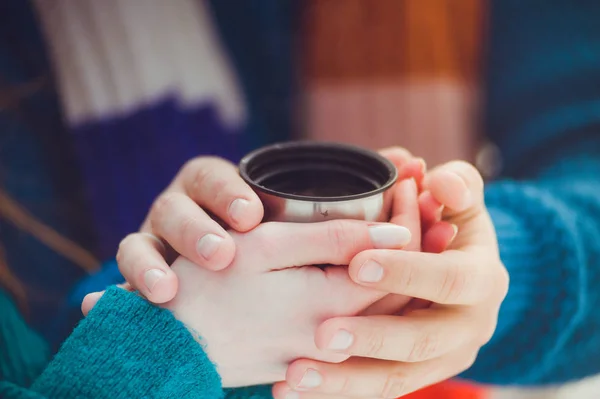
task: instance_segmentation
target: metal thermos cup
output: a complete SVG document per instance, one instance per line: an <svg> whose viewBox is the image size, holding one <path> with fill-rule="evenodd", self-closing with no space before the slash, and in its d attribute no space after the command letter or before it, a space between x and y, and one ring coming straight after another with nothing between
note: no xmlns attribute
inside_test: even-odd
<svg viewBox="0 0 600 399"><path fill-rule="evenodd" d="M276 144L261 148L250 153L242 159L239 165L240 176L255 190L265 206L265 221L308 222L316 222L334 219L356 219L370 221L385 222L389 221L391 206L391 189L398 177L396 168L390 161L373 151L345 144L301 141Z"/></svg>

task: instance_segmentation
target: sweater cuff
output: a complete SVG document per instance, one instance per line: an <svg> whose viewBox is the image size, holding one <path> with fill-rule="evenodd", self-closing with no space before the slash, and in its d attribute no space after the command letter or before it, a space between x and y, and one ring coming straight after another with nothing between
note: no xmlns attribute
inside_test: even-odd
<svg viewBox="0 0 600 399"><path fill-rule="evenodd" d="M525 384L538 379L544 372L545 359L550 358L562 347L578 322L581 300L582 273L568 249L574 244L556 207L562 206L532 185L511 182L493 184L486 192L486 202L496 230L501 259L510 274L510 285L508 293L501 307L496 331L491 341L483 347L474 366L465 373L464 377L485 383L500 384Z"/></svg>
<svg viewBox="0 0 600 399"><path fill-rule="evenodd" d="M501 306L498 319L498 324L492 341L499 340L509 333L526 317L527 313L535 303L535 297L538 293L535 288L538 284L538 265L534 261L536 255L533 237L520 220L508 211L497 207L490 207L488 210L495 226L501 259L506 267L510 277L510 286L506 297Z"/></svg>
<svg viewBox="0 0 600 399"><path fill-rule="evenodd" d="M32 390L53 398L69 398L73 397L108 398L153 397L219 398L223 396L220 379L213 365L201 347L182 323L167 310L156 307L137 295L115 287L110 287L82 322L77 326L48 367L32 386Z"/></svg>

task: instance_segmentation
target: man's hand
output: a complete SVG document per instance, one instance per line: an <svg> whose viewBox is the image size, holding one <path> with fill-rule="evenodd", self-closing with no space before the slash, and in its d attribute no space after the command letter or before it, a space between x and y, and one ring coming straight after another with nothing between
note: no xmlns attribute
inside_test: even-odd
<svg viewBox="0 0 600 399"><path fill-rule="evenodd" d="M421 305L396 315L332 318L321 324L316 333L316 343L319 348L354 357L341 364L330 364L307 359L297 360L289 366L286 382L277 384L273 390L275 398L330 398L334 397L395 398L455 376L470 367L475 360L480 347L490 340L495 330L499 308L508 288L508 275L500 260L494 228L484 205L482 180L475 168L465 162L452 162L432 170L425 178L420 203L429 207L432 200L444 205L444 220L458 227L458 233L449 250L439 254L398 250L368 250L358 254L349 264L349 274L357 284L387 292L421 299ZM439 239L439 233L424 233L424 241Z"/></svg>

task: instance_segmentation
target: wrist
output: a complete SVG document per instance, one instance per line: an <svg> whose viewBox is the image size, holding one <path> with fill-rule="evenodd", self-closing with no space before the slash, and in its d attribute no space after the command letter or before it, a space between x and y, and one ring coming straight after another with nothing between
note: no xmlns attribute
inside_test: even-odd
<svg viewBox="0 0 600 399"><path fill-rule="evenodd" d="M285 374L284 366L277 375L267 374L263 372L272 368L262 349L268 346L265 341L269 338L267 334L262 334L251 341L245 336L244 331L250 321L244 321L239 318L232 324L229 314L234 313L233 309L229 312L222 301L215 305L215 296L211 289L220 286L218 272L207 271L183 257L179 257L171 266L172 271L176 274L180 282L180 286L174 299L162 306L185 326L210 360L214 364L220 375L223 387L229 388L254 385L261 383L273 382L281 379Z"/></svg>
<svg viewBox="0 0 600 399"><path fill-rule="evenodd" d="M144 397L183 396L191 390L207 393L207 397L219 397L222 393L219 375L201 347L187 330L169 311L156 307L137 295L115 287L110 287L84 320L79 324L32 388L48 397L92 397L103 396L103 390L118 393L115 397L126 396L135 390L135 395Z"/></svg>

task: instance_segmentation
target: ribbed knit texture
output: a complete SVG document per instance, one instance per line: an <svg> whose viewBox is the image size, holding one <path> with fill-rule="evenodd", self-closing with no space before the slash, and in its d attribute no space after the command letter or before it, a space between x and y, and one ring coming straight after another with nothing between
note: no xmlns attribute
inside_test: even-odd
<svg viewBox="0 0 600 399"><path fill-rule="evenodd" d="M486 200L497 231L502 259L512 277L509 293L501 308L498 328L492 341L482 350L476 363L464 376L477 381L498 384L525 384L558 383L577 379L600 372L600 310L600 245L598 239L600 234L600 136L562 150L563 157L537 173L537 178L526 181L505 181L490 185Z"/></svg>
<svg viewBox="0 0 600 399"><path fill-rule="evenodd" d="M501 310L497 332L490 343L483 348L475 365L463 376L476 381L503 384L523 384L558 383L600 372L600 240L600 152L599 148L600 108L600 25L597 17L600 4L596 1L573 2L568 0L550 2L543 0L500 0L492 2L487 81L487 120L484 131L498 144L505 161L503 179L488 186L487 203L498 233L501 256L511 275L511 288ZM240 52L243 32L230 26L227 30L228 43L237 43ZM269 21L272 15L247 13L248 22ZM250 84L253 74L245 72L243 85L259 91L260 87ZM150 356L147 360L150 368L153 361L171 361ZM226 23L226 10L220 10L219 20ZM131 376L130 384L145 384ZM268 112L265 107L251 112ZM39 266L57 272L41 262ZM260 392L267 396L268 389L261 388ZM77 350L70 353L77 359Z"/></svg>
<svg viewBox="0 0 600 399"><path fill-rule="evenodd" d="M20 386L29 386L46 366L51 356L47 343L35 332L30 329L16 307L14 302L4 291L0 290L0 381L10 382Z"/></svg>
<svg viewBox="0 0 600 399"><path fill-rule="evenodd" d="M12 383L0 382L0 397L8 399L45 397L55 399L88 398L108 398L112 399L127 398L178 398L217 399L223 396L219 377L214 367L200 346L183 324L176 320L170 312L154 306L135 294L111 286L83 322L77 327L45 370L28 389L18 387Z"/></svg>
<svg viewBox="0 0 600 399"><path fill-rule="evenodd" d="M500 148L504 162L503 179L488 186L486 200L497 231L501 257L511 275L511 287L501 309L497 331L492 341L483 348L475 365L464 376L477 381L504 385L559 383L600 373L600 205L600 25L597 20L600 4L595 1L570 2L566 0L551 2L542 1L499 0L492 2L487 84L487 113L485 131Z"/></svg>

